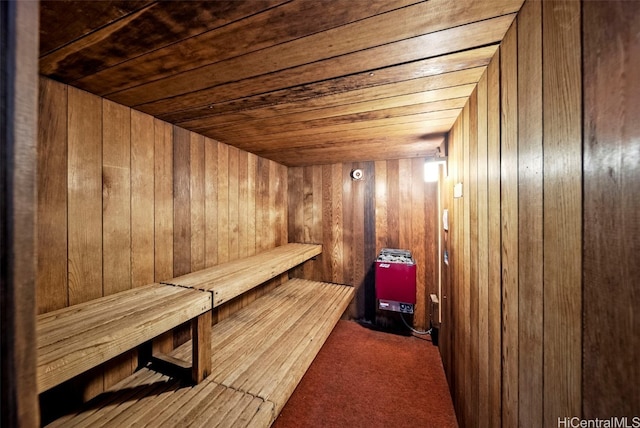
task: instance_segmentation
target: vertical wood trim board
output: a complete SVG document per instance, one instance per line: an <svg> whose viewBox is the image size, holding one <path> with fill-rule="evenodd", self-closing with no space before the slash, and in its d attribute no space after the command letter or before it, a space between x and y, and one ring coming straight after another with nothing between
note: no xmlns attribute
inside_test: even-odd
<svg viewBox="0 0 640 428"><path fill-rule="evenodd" d="M487 72L480 79L477 89L477 120L478 126L477 141L477 249L478 325L477 329L478 345L478 418L479 426L489 427L489 415L490 411L489 402L489 347L490 340L489 327L489 259L490 250L488 243L489 239L488 212L488 120L487 112L488 100Z"/></svg>
<svg viewBox="0 0 640 428"><path fill-rule="evenodd" d="M544 324L544 425L557 424L557 418L567 415L582 416L581 394L582 336L581 314L582 310L581 256L582 236L582 141L581 68L580 3L569 1L543 2L542 12L543 36L543 124L544 146Z"/></svg>
<svg viewBox="0 0 640 428"><path fill-rule="evenodd" d="M518 248L519 315L518 320L518 373L519 421L530 421L533 426L543 426L543 379L540 375L543 370L543 331L540 327L540 318L544 311L543 288L543 217L544 213L543 200L543 159L542 84L542 23L541 18L542 2L527 2L520 12L518 23L518 186L519 219Z"/></svg>
<svg viewBox="0 0 640 428"><path fill-rule="evenodd" d="M68 214L68 292L70 304L77 304L103 296L102 271L102 104L100 98L68 86Z"/></svg>
<svg viewBox="0 0 640 428"><path fill-rule="evenodd" d="M155 146L154 150L155 176L154 185L155 253L155 276L154 281L159 282L173 277L173 191L173 131L171 125L155 118L154 123L154 130Z"/></svg>
<svg viewBox="0 0 640 428"><path fill-rule="evenodd" d="M640 19L640 3L624 1L583 2L584 96L584 164L583 325L583 359L582 386L584 418L605 418L609 415L635 415L640 407L640 374L637 357L640 353L640 318L637 313L640 302L640 264L638 264L640 223L640 140L640 76L637 71L640 67L640 40L637 36ZM594 376L595 372L607 375Z"/></svg>
<svg viewBox="0 0 640 428"><path fill-rule="evenodd" d="M489 64L487 70L488 97L487 104L487 163L488 173L487 177L488 195L488 235L489 257L488 263L489 287L488 293L489 365L489 427L495 427L501 426L502 405L502 328L501 297L502 293L501 278L501 266L502 262L501 243L502 238L501 231L500 174L500 71L499 67L501 55L499 49Z"/></svg>
<svg viewBox="0 0 640 428"><path fill-rule="evenodd" d="M67 279L67 139L67 86L48 79L40 78L40 89L38 122L38 173L37 250L38 266L36 280L36 298L38 315L68 306Z"/></svg>
<svg viewBox="0 0 640 428"><path fill-rule="evenodd" d="M123 291L131 288L131 258L132 240L131 222L123 222L122 219L131 217L131 118L130 109L107 100L102 100L103 121L102 138L102 193L103 197L102 204L103 212L102 233L104 237L103 246L104 253L103 266L104 295L108 295Z"/></svg>
<svg viewBox="0 0 640 428"><path fill-rule="evenodd" d="M36 271L37 239L37 169L40 163L37 152L38 124L38 63L38 2L0 2L0 77L0 189L0 242L0 322L2 329L0 336L0 395L2 403L0 425L32 428L40 425L36 381L36 356L33 350L36 345L35 325L36 301L36 280L41 277ZM56 174L58 180L65 176ZM52 193L59 191L57 187Z"/></svg>
<svg viewBox="0 0 640 428"><path fill-rule="evenodd" d="M502 275L503 339L502 343L503 377L502 393L503 405L502 422L504 426L517 426L518 422L518 227L518 124L517 27L517 20L507 32L501 45L501 118L501 202L502 234Z"/></svg>

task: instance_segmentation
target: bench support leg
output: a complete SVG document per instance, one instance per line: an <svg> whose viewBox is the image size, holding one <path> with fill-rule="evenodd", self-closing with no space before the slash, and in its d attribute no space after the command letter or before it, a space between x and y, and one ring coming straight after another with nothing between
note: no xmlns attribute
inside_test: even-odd
<svg viewBox="0 0 640 428"><path fill-rule="evenodd" d="M211 335L212 311L207 311L191 321L192 325L192 380L197 384L206 378L211 372Z"/></svg>

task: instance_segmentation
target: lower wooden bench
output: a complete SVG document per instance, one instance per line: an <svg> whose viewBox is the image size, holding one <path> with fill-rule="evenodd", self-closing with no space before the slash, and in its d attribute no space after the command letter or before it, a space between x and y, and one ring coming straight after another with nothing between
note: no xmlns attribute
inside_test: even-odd
<svg viewBox="0 0 640 428"><path fill-rule="evenodd" d="M37 384L39 393L51 388L148 341L163 333L192 319L193 337L210 337L212 295L200 291L159 284L151 284L37 316L36 332L37 336ZM201 381L209 372L210 347L208 341L201 341L199 346L193 348L196 356L193 372L194 381Z"/></svg>
<svg viewBox="0 0 640 428"><path fill-rule="evenodd" d="M212 374L197 386L185 386L177 379L170 378L147 368L142 369L90 402L80 411L57 420L49 426L128 426L135 425L152 427L163 426L234 426L269 426L276 418L352 299L354 292L352 287L297 279L292 279L214 326L211 334L212 354ZM191 341L171 352L172 357L189 360L191 352Z"/></svg>

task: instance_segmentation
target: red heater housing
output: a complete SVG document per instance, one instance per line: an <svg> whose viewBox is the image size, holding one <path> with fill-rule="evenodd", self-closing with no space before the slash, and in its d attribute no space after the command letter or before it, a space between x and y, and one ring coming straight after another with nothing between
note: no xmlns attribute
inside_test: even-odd
<svg viewBox="0 0 640 428"><path fill-rule="evenodd" d="M382 249L375 262L375 283L376 297L379 309L405 313L413 314L416 301L416 265L409 250L395 249Z"/></svg>

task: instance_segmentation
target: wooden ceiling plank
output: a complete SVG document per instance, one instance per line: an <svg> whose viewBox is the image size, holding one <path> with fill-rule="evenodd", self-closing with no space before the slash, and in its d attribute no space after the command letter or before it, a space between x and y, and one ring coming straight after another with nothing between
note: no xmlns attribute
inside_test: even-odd
<svg viewBox="0 0 640 428"><path fill-rule="evenodd" d="M369 101L350 103L346 101L336 106L304 111L286 115L249 120L227 124L199 127L200 130L214 129L227 132L245 132L249 130L256 130L260 132L268 132L269 127L277 126L291 128L292 124L320 119L325 119L335 117L344 117L348 120L353 115L375 112L379 114L391 116L450 109L451 108L462 108L466 99L472 92L476 84L466 84L447 88L376 99L372 96ZM391 110L392 109L412 107L407 112Z"/></svg>
<svg viewBox="0 0 640 428"><path fill-rule="evenodd" d="M290 56L280 56L286 52L273 52L268 49L167 78L109 95L108 98L125 105L136 106L167 98L185 108L209 103L211 88L215 92L215 86L232 81L239 85L238 90L247 96L334 78L369 70L375 70L393 65L442 55L499 42L511 24L515 16L511 14L436 32L364 50L324 59L317 55L318 45L299 47L310 54L309 62L299 63L296 52L287 52Z"/></svg>
<svg viewBox="0 0 640 428"><path fill-rule="evenodd" d="M107 0L103 1L90 1L82 0L76 1L40 0L40 38L39 55L42 56L85 36L100 28L120 19L127 15L144 8L154 2L150 0L130 1Z"/></svg>
<svg viewBox="0 0 640 428"><path fill-rule="evenodd" d="M242 19L281 4L286 0L254 0L250 2L226 1L197 1L193 0L188 2L174 1L156 3L97 30L40 58L40 73L69 83L140 56L158 55L159 50L174 50L173 44L182 41L186 43L197 35ZM67 11L67 15L74 16L73 11Z"/></svg>
<svg viewBox="0 0 640 428"><path fill-rule="evenodd" d="M484 66L472 69L419 79L357 90L322 97L318 97L302 102L289 103L266 107L235 113L204 117L181 123L179 125L193 130L204 127L211 127L226 125L239 125L258 120L292 117L297 114L303 114L332 109L341 107L345 105L355 105L372 100L384 100L406 95L417 89L423 92L433 92L474 85L484 70ZM438 89L428 89L439 85ZM445 76L450 78L441 79Z"/></svg>
<svg viewBox="0 0 640 428"><path fill-rule="evenodd" d="M298 144L286 151L293 153L308 149L314 149L349 148L355 151L364 146L375 147L381 149L387 146L391 146L400 144L407 145L416 145L419 147L425 144L432 144L439 143L444 137L446 133L438 133L426 134L413 130L403 133L391 133L373 136L364 136L360 135L345 139L338 140L329 136L316 142ZM282 152L281 148L276 145L272 145L255 151L261 156L268 153L273 153Z"/></svg>
<svg viewBox="0 0 640 428"><path fill-rule="evenodd" d="M355 8L351 2L321 1L270 1L273 8L260 7L259 3L252 1L236 1L231 2L250 13L253 8L253 14L246 19L224 26L162 49L157 50L110 68L79 79L73 84L94 93L102 95L165 78L244 55L321 32L414 3L419 0L378 0L362 2ZM191 2L175 2L192 11ZM134 38L133 43L139 42Z"/></svg>
<svg viewBox="0 0 640 428"><path fill-rule="evenodd" d="M403 136L411 134L429 135L435 133L444 133L449 131L456 118L454 117L418 121L414 122L379 124L375 126L358 127L349 129L334 130L330 132L323 130L307 135L292 135L269 139L265 138L256 138L237 141L233 144L244 150L257 153L270 148L274 148L286 150L323 143L333 143L354 140L365 140L378 138L382 135L387 137L396 136Z"/></svg>
<svg viewBox="0 0 640 428"><path fill-rule="evenodd" d="M341 114L330 115L326 117L310 117L305 119L301 117L297 120L288 120L282 117L277 120L272 119L258 125L250 125L244 126L238 125L231 127L209 129L205 131L214 131L222 137L233 136L234 139L238 139L268 135L288 134L294 131L303 130L321 129L329 126L367 122L384 119L388 120L397 119L403 116L441 112L448 112L447 117L455 113L448 113L452 110L458 111L462 109L466 103L468 95L466 97L454 98L441 101L398 106L389 108L373 109L363 109L359 111Z"/></svg>
<svg viewBox="0 0 640 428"><path fill-rule="evenodd" d="M237 113L238 121L253 117L251 109L271 109L275 115L285 112L292 112L325 106L325 102L336 100L348 93L354 94L354 99L366 97L363 91L370 89L384 91L384 86L399 82L423 79L413 83L422 84L422 89L426 90L474 82L478 80L475 76L479 72L477 68L486 66L497 50L497 44L438 57L393 66L377 70L372 77L370 72L359 73L339 78L260 94L227 101L218 101L240 95L233 89L229 95L224 85L217 87L215 91L210 91L210 100L217 103L197 107L192 109L175 111L178 107L167 101L138 107L150 114L155 114L164 120L180 124L186 127L192 126L187 121L207 117ZM233 120L225 117L221 122Z"/></svg>
<svg viewBox="0 0 640 428"><path fill-rule="evenodd" d="M443 136L437 136L427 139L418 135L394 138L389 141L377 142L368 142L326 145L298 149L286 152L278 151L267 151L260 154L260 156L268 158L288 166L298 166L365 161L411 158L432 156L444 140Z"/></svg>
<svg viewBox="0 0 640 428"><path fill-rule="evenodd" d="M423 123L443 119L458 118L461 108L424 113L420 113L401 116L377 118L373 115L360 117L360 120L354 120L353 116L342 120L334 118L324 119L308 122L306 122L306 126L297 125L290 131L288 127L283 130L283 127L275 127L281 132L257 133L253 137L267 144L269 141L311 137L320 133L324 133L350 131L362 129L369 129L391 125L398 126L403 126L414 123ZM215 131L216 134L225 141L231 138L240 139L244 137L229 133L219 132Z"/></svg>

